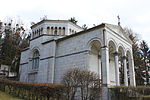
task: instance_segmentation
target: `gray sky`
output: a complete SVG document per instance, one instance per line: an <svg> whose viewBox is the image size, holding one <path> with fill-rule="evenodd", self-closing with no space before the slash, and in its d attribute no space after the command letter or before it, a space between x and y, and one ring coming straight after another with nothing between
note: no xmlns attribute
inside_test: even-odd
<svg viewBox="0 0 150 100"><path fill-rule="evenodd" d="M118 13L121 19L121 26L123 27L127 27L131 28L137 33L141 35L141 39L143 39L147 41L150 47L150 0L0 0L1 4L0 9L0 20L4 21L7 18L5 17L9 17L13 18L18 17L23 20L25 24L29 26L30 22L37 22L45 15L46 15L48 19L56 19L54 20L61 19L59 20L68 19L71 17L75 17L78 21L78 23L81 27L83 24L87 24L87 26L92 27L94 23L96 25L103 23L117 24L117 17Z"/></svg>

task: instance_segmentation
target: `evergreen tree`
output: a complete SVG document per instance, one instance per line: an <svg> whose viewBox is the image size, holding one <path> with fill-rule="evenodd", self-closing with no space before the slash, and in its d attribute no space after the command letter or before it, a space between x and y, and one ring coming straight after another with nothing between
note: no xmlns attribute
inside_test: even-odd
<svg viewBox="0 0 150 100"><path fill-rule="evenodd" d="M141 61L143 62L141 62L143 69L144 77L146 80L146 85L150 85L149 79L150 77L149 73L149 69L150 65L149 67L150 52L149 48L146 42L143 40L140 44L140 51Z"/></svg>
<svg viewBox="0 0 150 100"><path fill-rule="evenodd" d="M3 28L2 35L0 39L1 46L0 47L1 47L0 52L0 64L2 64L10 66L10 70L17 73L18 76L19 71L19 67L21 52L22 49L27 47L28 46L28 42L29 38L25 38L28 37L24 34L26 34L24 29L23 26L19 26L19 24L17 24L14 26L13 27L12 23L6 23L2 26Z"/></svg>
<svg viewBox="0 0 150 100"><path fill-rule="evenodd" d="M69 21L75 24L77 24L78 21L74 18L76 17L70 17L72 18L68 19Z"/></svg>
<svg viewBox="0 0 150 100"><path fill-rule="evenodd" d="M143 73L145 69L144 68L142 62L143 64L142 59L142 57L140 55L140 48L138 42L139 44L139 38L137 33L136 35L136 33L131 30L133 29L126 28L124 29L127 34L132 42L132 47L134 62L135 70L135 74L136 84L139 85L144 85L144 73Z"/></svg>

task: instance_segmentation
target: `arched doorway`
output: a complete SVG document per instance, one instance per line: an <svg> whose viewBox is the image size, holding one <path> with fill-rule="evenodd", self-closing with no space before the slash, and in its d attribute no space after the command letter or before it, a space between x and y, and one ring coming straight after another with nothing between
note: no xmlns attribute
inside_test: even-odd
<svg viewBox="0 0 150 100"><path fill-rule="evenodd" d="M131 54L128 50L126 54L127 58L127 68L128 80L128 84L131 85L132 77L132 71L131 73L132 67L132 63Z"/></svg>
<svg viewBox="0 0 150 100"><path fill-rule="evenodd" d="M90 48L89 61L89 69L90 71L94 71L94 72L98 73L98 74L101 79L101 42L100 44L99 40L94 40L90 43L89 50Z"/></svg>
<svg viewBox="0 0 150 100"><path fill-rule="evenodd" d="M109 70L110 84L112 85L116 85L116 77L115 64L115 57L114 53L116 52L116 46L114 42L113 41L109 41L108 48L109 46Z"/></svg>
<svg viewBox="0 0 150 100"><path fill-rule="evenodd" d="M124 57L124 52L123 47L119 46L118 51L119 62L118 60L119 68L119 74L120 78L119 76L120 81L120 85L124 85L125 84L124 81L124 70L123 63L123 59L126 59L122 57Z"/></svg>

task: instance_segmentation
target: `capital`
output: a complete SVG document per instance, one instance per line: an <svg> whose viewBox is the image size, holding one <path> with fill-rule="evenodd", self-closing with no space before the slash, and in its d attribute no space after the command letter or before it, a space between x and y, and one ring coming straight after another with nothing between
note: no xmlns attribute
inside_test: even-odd
<svg viewBox="0 0 150 100"><path fill-rule="evenodd" d="M98 55L99 60L101 57L101 55Z"/></svg>
<svg viewBox="0 0 150 100"><path fill-rule="evenodd" d="M113 56L118 56L118 52L117 51L113 53L115 55Z"/></svg>
<svg viewBox="0 0 150 100"><path fill-rule="evenodd" d="M122 57L123 61L124 60L128 58L125 56Z"/></svg>
<svg viewBox="0 0 150 100"><path fill-rule="evenodd" d="M103 46L100 48L104 49L102 48L107 48L108 50L108 46Z"/></svg>

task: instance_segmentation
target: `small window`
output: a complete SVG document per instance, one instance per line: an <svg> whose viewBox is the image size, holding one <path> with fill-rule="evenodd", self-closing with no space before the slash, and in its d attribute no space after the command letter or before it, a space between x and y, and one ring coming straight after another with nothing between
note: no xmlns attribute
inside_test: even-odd
<svg viewBox="0 0 150 100"><path fill-rule="evenodd" d="M34 38L35 31L34 33L33 31L32 36Z"/></svg>
<svg viewBox="0 0 150 100"><path fill-rule="evenodd" d="M40 36L41 32L39 28L39 33L38 33Z"/></svg>
<svg viewBox="0 0 150 100"><path fill-rule="evenodd" d="M65 35L65 27L63 27L63 35Z"/></svg>
<svg viewBox="0 0 150 100"><path fill-rule="evenodd" d="M38 69L39 67L39 51L37 50L35 50L33 54L32 65L32 69Z"/></svg>
<svg viewBox="0 0 150 100"><path fill-rule="evenodd" d="M57 30L55 30L54 33L54 35L57 35Z"/></svg>
<svg viewBox="0 0 150 100"><path fill-rule="evenodd" d="M50 27L47 27L47 34L51 33L50 32Z"/></svg>
<svg viewBox="0 0 150 100"><path fill-rule="evenodd" d="M41 28L41 34L39 35L43 34L43 28Z"/></svg>

